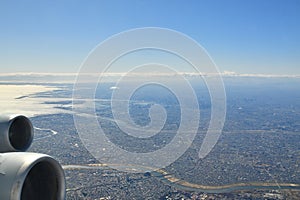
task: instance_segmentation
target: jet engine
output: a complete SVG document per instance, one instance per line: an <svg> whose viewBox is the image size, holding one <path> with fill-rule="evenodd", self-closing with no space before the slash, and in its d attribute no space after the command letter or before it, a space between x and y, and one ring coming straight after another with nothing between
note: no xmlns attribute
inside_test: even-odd
<svg viewBox="0 0 300 200"><path fill-rule="evenodd" d="M22 152L29 148L33 139L33 127L29 119L25 116L7 117L0 116L0 200L61 200L65 199L65 179L64 172L60 164L53 158L44 154Z"/></svg>

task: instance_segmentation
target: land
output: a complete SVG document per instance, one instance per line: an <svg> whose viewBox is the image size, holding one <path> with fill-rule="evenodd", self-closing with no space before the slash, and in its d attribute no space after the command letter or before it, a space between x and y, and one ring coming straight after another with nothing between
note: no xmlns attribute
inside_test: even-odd
<svg viewBox="0 0 300 200"><path fill-rule="evenodd" d="M75 126L71 112L71 85L56 91L40 93L34 98L48 98L47 104L62 110L62 113L35 116L31 118L36 129L35 139L29 151L51 154L64 166L67 183L67 199L300 199L300 193L299 187L300 181L300 121L300 91L294 84L283 82L287 85L278 87L273 81L262 82L254 84L236 84L231 80L227 80L227 118L222 134L217 144L205 159L198 159L198 153L207 129L210 117L210 105L208 93L203 92L199 97L203 103L200 105L201 119L198 132L190 148L176 161L163 169L144 173L131 173L117 170L106 163L101 163L90 154L81 141ZM109 96L111 83L100 89L96 108L99 121L109 139L120 147L129 151L138 152L145 152L154 151L168 144L173 138L180 123L178 102L171 97L167 99L141 99L143 95L136 95L132 101L130 110L133 120L140 125L145 125L149 123L148 109L154 102L164 105L169 115L162 133L147 140L130 138L118 128L110 110ZM61 101L56 100L61 97Z"/></svg>

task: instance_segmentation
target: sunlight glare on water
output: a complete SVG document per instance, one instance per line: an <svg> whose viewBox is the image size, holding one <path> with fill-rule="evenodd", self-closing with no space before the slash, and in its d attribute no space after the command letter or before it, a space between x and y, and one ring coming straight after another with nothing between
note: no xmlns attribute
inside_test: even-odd
<svg viewBox="0 0 300 200"><path fill-rule="evenodd" d="M53 105L44 103L48 98L38 98L35 94L42 92L48 92L54 90L58 88L38 85L0 85L0 105L1 115L17 114L21 114L30 117L38 115L47 114L51 114L55 113L62 112L61 110L53 108Z"/></svg>

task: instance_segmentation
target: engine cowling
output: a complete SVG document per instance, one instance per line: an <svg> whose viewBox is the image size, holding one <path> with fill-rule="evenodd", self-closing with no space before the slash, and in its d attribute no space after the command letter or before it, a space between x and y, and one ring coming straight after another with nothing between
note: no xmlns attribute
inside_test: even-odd
<svg viewBox="0 0 300 200"><path fill-rule="evenodd" d="M28 118L24 116L8 117L10 116L1 116L0 119L0 152L24 151L26 151L30 146L32 142L34 134L33 128L32 124Z"/></svg>
<svg viewBox="0 0 300 200"><path fill-rule="evenodd" d="M65 182L63 169L61 167L58 162L51 157L43 154L32 153L16 152L6 153L0 154L0 199L3 200L61 200L65 198Z"/></svg>
<svg viewBox="0 0 300 200"><path fill-rule="evenodd" d="M30 146L33 139L33 127L29 119L25 116L7 117L2 116L0 119L0 153L0 178L0 200L61 200L65 199L65 179L64 172L60 164L52 157L44 154L21 152L27 150Z"/></svg>

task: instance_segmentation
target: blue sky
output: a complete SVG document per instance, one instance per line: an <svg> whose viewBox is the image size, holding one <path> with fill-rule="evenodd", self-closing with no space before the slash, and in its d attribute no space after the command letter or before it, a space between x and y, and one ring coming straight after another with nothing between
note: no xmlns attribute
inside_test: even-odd
<svg viewBox="0 0 300 200"><path fill-rule="evenodd" d="M238 73L277 74L300 74L300 1L296 0L255 0L235 1L231 0L183 1L170 0L128 1L83 1L78 0L66 1L1 0L0 5L0 73L29 72L77 72L82 62L93 48L102 41L112 35L129 29L143 27L161 27L173 29L188 35L201 44L209 53L221 71L234 71Z"/></svg>

